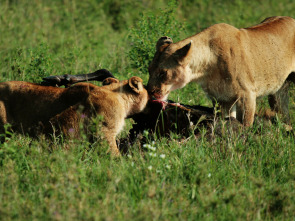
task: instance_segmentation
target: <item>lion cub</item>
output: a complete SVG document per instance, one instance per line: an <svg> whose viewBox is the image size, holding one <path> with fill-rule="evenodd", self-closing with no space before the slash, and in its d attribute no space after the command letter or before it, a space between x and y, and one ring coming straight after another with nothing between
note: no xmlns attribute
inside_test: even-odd
<svg viewBox="0 0 295 221"><path fill-rule="evenodd" d="M43 86L26 82L14 81L0 83L0 133L4 133L4 124L10 124L12 130L32 136L36 136L39 132L47 134L54 132L53 127L59 128L67 136L72 136L77 137L79 133L79 126L82 117L84 123L90 122L83 118L89 119L98 115L103 116L102 128L102 132L110 147L110 151L112 155L120 155L116 142L116 136L122 129L124 125L124 119L143 111L148 101L148 94L142 83L142 79L138 77L132 77L128 80L125 80L120 82L116 79L110 78L105 79L102 87L97 86L89 83L80 83L68 88L60 88L47 86Z"/></svg>

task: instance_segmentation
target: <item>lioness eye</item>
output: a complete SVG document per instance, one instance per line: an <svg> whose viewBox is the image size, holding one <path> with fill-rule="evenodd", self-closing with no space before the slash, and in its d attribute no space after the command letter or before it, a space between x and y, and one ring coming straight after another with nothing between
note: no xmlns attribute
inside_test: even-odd
<svg viewBox="0 0 295 221"><path fill-rule="evenodd" d="M165 80L166 76L166 72L165 71L161 71L159 74L159 77L161 80Z"/></svg>

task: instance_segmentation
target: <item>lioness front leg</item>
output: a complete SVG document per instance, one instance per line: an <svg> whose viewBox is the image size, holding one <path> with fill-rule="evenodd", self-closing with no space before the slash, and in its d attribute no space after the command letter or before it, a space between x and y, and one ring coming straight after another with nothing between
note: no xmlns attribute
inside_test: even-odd
<svg viewBox="0 0 295 221"><path fill-rule="evenodd" d="M255 113L256 107L256 97L255 93L251 92L246 92L248 93L244 93L242 96L241 95L237 101L236 106L237 104L237 119L241 122L242 122L245 127L253 125Z"/></svg>

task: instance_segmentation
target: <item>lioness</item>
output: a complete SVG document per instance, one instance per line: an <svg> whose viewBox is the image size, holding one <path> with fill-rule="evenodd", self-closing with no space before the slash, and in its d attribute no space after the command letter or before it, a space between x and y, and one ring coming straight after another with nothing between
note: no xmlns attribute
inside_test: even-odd
<svg viewBox="0 0 295 221"><path fill-rule="evenodd" d="M228 113L230 116L235 117L246 126L253 125L256 104L256 98L267 95L284 94L279 91L290 74L294 75L295 69L295 20L290 17L273 17L265 19L262 23L251 27L239 29L227 24L216 24L193 36L173 44L171 39L167 37L160 38L156 47L157 50L152 62L149 67L149 75L148 90L157 100L165 100L171 91L181 88L190 82L194 81L198 82L211 99L217 101L221 104L223 112Z"/></svg>
<svg viewBox="0 0 295 221"><path fill-rule="evenodd" d="M60 88L48 86L43 86L26 82L14 81L0 83L0 133L4 133L4 125L9 123L14 131L23 133L27 133L33 136L37 133L36 128L44 133L51 131L52 125L60 128L65 135L78 134L80 118L89 118L96 115L103 115L102 131L110 147L110 152L114 155L119 155L120 153L117 147L116 140L116 135L120 132L124 125L124 119L142 111L145 107L148 101L148 94L142 83L142 79L138 77L132 77L128 80L125 80L120 82L116 79L110 78L105 79L102 87L97 86L89 83L80 83L68 88ZM81 113L78 110L83 106Z"/></svg>

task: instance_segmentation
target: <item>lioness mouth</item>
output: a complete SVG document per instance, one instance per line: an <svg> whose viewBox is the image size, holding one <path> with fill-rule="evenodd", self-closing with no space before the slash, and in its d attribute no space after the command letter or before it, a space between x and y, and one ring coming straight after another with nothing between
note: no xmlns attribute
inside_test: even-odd
<svg viewBox="0 0 295 221"><path fill-rule="evenodd" d="M156 99L155 99L150 100L154 103L158 103L161 104L163 110L165 110L166 107L168 103L167 101L164 101Z"/></svg>

